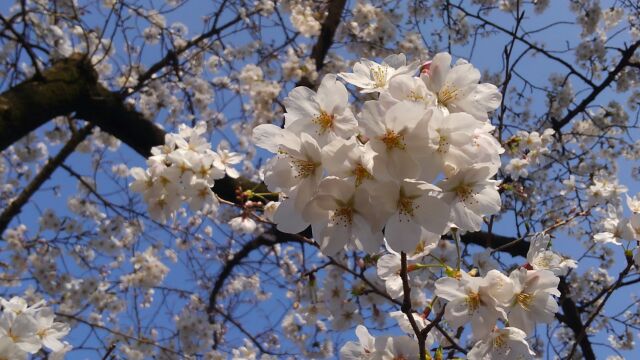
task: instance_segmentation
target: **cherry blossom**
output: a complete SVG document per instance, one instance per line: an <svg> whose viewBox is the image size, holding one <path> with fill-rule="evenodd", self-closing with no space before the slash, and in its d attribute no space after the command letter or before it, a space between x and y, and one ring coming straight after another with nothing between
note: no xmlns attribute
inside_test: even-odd
<svg viewBox="0 0 640 360"><path fill-rule="evenodd" d="M475 67L462 59L458 60L455 65L451 68L451 55L444 53L437 53L430 64L428 71L424 72L422 76L429 89L437 95L438 105L447 109L451 112L465 112L480 120L486 120L488 117L487 113L497 108L500 104L501 94L494 85L487 83L478 84L480 73Z"/></svg>
<svg viewBox="0 0 640 360"><path fill-rule="evenodd" d="M416 72L418 65L414 63L407 64L406 57L404 54L398 54L394 55L390 55L383 60L381 64L372 61L367 59L362 59L353 66L353 73L340 73L339 76L347 82L360 88L362 93L377 92L387 89L390 80L395 76L406 74L410 75Z"/></svg>
<svg viewBox="0 0 640 360"><path fill-rule="evenodd" d="M505 327L505 328L493 330L488 337L477 342L467 355L467 358L471 360L485 360L498 358L502 359L517 360L534 359L535 353L531 350L529 345L526 340L527 334L523 331L514 327Z"/></svg>

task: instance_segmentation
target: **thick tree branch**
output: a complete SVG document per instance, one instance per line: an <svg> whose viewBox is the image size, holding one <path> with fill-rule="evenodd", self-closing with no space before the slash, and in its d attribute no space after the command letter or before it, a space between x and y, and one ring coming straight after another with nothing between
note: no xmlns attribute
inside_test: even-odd
<svg viewBox="0 0 640 360"><path fill-rule="evenodd" d="M582 352L582 354L585 359L592 360L596 359L593 349L588 337L583 337L579 339L579 335L585 330L585 326L582 321L577 306L571 297L569 285L566 282L564 277L560 277L560 282L558 287L561 294L559 302L563 312L563 317L556 313L558 320L563 322L572 329L576 337L575 345L579 342Z"/></svg>
<svg viewBox="0 0 640 360"><path fill-rule="evenodd" d="M79 104L87 100L90 87L94 86L97 80L93 68L77 54L69 58L59 61L42 73L41 78L32 78L0 94L0 151L4 150L17 141L46 122L57 116L66 115L76 111Z"/></svg>
<svg viewBox="0 0 640 360"><path fill-rule="evenodd" d="M116 137L144 156L149 156L151 147L164 143L165 132L131 107L125 104L124 99L118 94L110 91L98 82L98 76L90 62L80 54L75 54L70 57L57 62L43 72L41 79L32 78L0 94L0 152L54 117L75 113L76 117L87 121Z"/></svg>
<svg viewBox="0 0 640 360"><path fill-rule="evenodd" d="M496 249L496 251L507 253L514 257L520 256L525 258L529 249L530 243L527 241L520 239L483 232L470 232L472 233L467 233L461 236L462 243L468 244L472 244L488 248Z"/></svg>
<svg viewBox="0 0 640 360"><path fill-rule="evenodd" d="M634 264L632 257L628 256L627 258L627 265L619 275L615 283L605 291L605 296L588 318L586 322L582 324L579 314L578 309L572 299L569 298L569 306L572 306L575 313L570 318L575 321L575 316L577 316L577 323L573 324L567 323L575 333L576 339L567 358L572 358L579 343L585 359L595 359L595 356L591 347L590 341L587 335L587 331L592 323L600 313L604 307L606 303L613 293L621 284L632 268ZM566 316L565 305L563 302L563 310ZM568 289L568 285L564 283L564 288ZM566 298L564 302L568 302Z"/></svg>
<svg viewBox="0 0 640 360"><path fill-rule="evenodd" d="M331 46L333 45L335 33L340 23L343 12L346 4L346 0L334 0L328 3L327 15L323 22L320 34L317 41L312 50L311 57L315 62L316 70L319 71L323 68L325 59ZM312 88L314 87L312 82L307 77L303 77L297 84L297 86L306 86Z"/></svg>

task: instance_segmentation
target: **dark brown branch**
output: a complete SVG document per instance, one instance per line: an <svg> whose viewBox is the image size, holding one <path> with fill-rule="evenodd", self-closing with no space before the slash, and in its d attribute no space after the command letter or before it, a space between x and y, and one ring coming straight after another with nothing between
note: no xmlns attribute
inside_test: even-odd
<svg viewBox="0 0 640 360"><path fill-rule="evenodd" d="M630 65L630 60L640 45L640 41L637 41L628 48L622 51L622 57L614 69L609 72L607 76L598 86L594 87L590 94L586 97L574 108L567 113L562 119L553 122L553 127L557 132L579 114L585 111L588 105L592 103L600 93L606 89L615 79L618 75L626 66Z"/></svg>
<svg viewBox="0 0 640 360"><path fill-rule="evenodd" d="M571 328L576 337L576 345L578 342L578 334L582 333L585 327L581 320L580 313L575 303L571 297L569 285L566 282L564 277L560 277L560 282L558 287L561 294L559 301L559 303L563 311L563 316L556 315L557 318ZM579 341L583 357L588 360L592 360L596 358L591 344L587 337L583 337Z"/></svg>
<svg viewBox="0 0 640 360"><path fill-rule="evenodd" d="M59 116L76 113L76 117L88 121L121 140L143 156L149 156L151 147L164 143L165 132L123 101L119 94L110 91L99 83L97 74L90 63L80 53L59 61L43 72L42 79L30 79L0 94L0 152L53 118Z"/></svg>
<svg viewBox="0 0 640 360"><path fill-rule="evenodd" d="M230 277L235 267L237 266L254 251L264 246L273 246L277 244L288 243L294 242L311 244L311 241L300 235L283 233L273 228L272 231L259 236L243 245L239 251L235 253L231 259L225 263L216 280L210 294L208 309L208 313L212 320L217 311L216 309L218 298L226 280Z"/></svg>
<svg viewBox="0 0 640 360"><path fill-rule="evenodd" d="M95 85L97 81L95 72L89 63L83 60L83 56L75 55L69 58L59 61L43 72L40 79L33 78L9 89L0 95L0 151L2 151L29 133L56 116L66 115L76 111L78 105L87 100L87 96L90 87Z"/></svg>
<svg viewBox="0 0 640 360"><path fill-rule="evenodd" d="M317 41L312 50L311 57L315 62L316 70L319 71L324 67L324 62L330 48L334 42L334 35L340 23L343 12L346 4L346 0L334 0L328 3L328 13L322 24L321 31ZM299 86L306 86L312 88L314 87L312 82L306 77L304 77L296 84Z"/></svg>
<svg viewBox="0 0 640 360"><path fill-rule="evenodd" d="M496 251L507 253L514 257L518 256L522 257L526 257L530 244L529 242L521 239L482 232L470 232L472 233L467 233L461 236L461 241L466 244L473 244L488 248L496 249Z"/></svg>
<svg viewBox="0 0 640 360"><path fill-rule="evenodd" d="M181 47L174 50L169 50L164 57L155 63L147 70L139 76L137 85L133 89L129 89L134 92L146 85L146 81L150 79L159 71L165 67L177 63L180 55L181 55L190 49L201 44L205 40L220 34L225 30L241 22L246 18L254 15L260 11L252 11L244 16L238 15L226 23L218 27L215 26L216 20L213 28L193 39L189 41ZM130 92L124 89L123 94Z"/></svg>
<svg viewBox="0 0 640 360"><path fill-rule="evenodd" d="M627 265L619 275L615 283L607 289L606 294L603 299L589 317L583 326L579 317L578 318L579 323L575 325L582 325L578 326L572 327L576 337L575 341L567 358L572 358L579 343L585 359L595 359L595 357L590 342L586 333L591 324L596 318L602 310L610 297L613 293L620 285L633 266L633 260L631 257L627 257ZM573 300L570 300L575 311L578 316L578 310Z"/></svg>
<svg viewBox="0 0 640 360"><path fill-rule="evenodd" d="M419 359L426 359L426 349L425 344L426 334L423 334L421 330L418 326L413 314L411 299L411 288L408 281L407 258L406 253L401 252L401 265L400 276L402 280L403 288L403 301L401 306L401 310L407 318L415 334L419 347Z"/></svg>
<svg viewBox="0 0 640 360"><path fill-rule="evenodd" d="M319 70L323 68L324 64L324 60L328 52L334 41L334 35L340 23L342 14L346 4L346 0L334 0L329 3L327 16L323 22L318 40L312 50L311 58L315 60L316 69Z"/></svg>

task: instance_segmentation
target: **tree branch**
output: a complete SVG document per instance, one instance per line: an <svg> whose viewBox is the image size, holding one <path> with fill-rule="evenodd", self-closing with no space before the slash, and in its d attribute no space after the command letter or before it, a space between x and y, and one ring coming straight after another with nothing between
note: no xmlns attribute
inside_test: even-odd
<svg viewBox="0 0 640 360"><path fill-rule="evenodd" d="M425 344L426 334L423 334L421 330L418 326L413 315L411 300L411 288L408 281L407 264L407 257L405 252L401 252L401 265L400 276L402 280L403 290L403 301L401 306L401 310L407 318L415 334L419 347L419 359L426 359L426 349Z"/></svg>
<svg viewBox="0 0 640 360"><path fill-rule="evenodd" d="M603 91L614 81L617 76L626 66L630 65L630 60L640 45L640 41L637 41L628 48L622 51L622 57L614 69L610 71L605 79L600 84L593 88L590 94L586 97L574 108L567 113L562 119L553 122L553 126L554 130L558 131L572 120L577 115L586 110L587 106L594 101L599 94Z"/></svg>
<svg viewBox="0 0 640 360"><path fill-rule="evenodd" d="M22 208L39 188L47 181L55 170L72 154L76 147L90 135L94 127L93 125L89 124L74 134L71 138L53 158L49 159L39 172L14 200L13 199L0 215L0 235L2 235L13 218L20 213Z"/></svg>

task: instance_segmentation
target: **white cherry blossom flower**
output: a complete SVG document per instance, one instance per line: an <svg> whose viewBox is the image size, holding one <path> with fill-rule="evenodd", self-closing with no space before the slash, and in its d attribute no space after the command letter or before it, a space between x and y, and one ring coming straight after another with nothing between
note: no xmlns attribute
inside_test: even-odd
<svg viewBox="0 0 640 360"><path fill-rule="evenodd" d="M345 330L350 327L355 323L362 323L363 321L362 317L358 311L358 307L352 302L347 302L342 304L339 308L332 312L332 320L331 325L334 330Z"/></svg>
<svg viewBox="0 0 640 360"><path fill-rule="evenodd" d="M222 166L225 172L229 177L234 178L238 178L240 175L237 169L232 166L238 164L244 159L244 155L239 153L230 151L225 147L223 147L221 142L218 146L216 152L219 158L219 162Z"/></svg>
<svg viewBox="0 0 640 360"><path fill-rule="evenodd" d="M289 131L270 124L257 126L253 131L255 144L279 155L269 161L264 177L267 187L272 191L285 191L289 197L279 208L275 216L276 218L281 211L288 209L288 202L293 201L294 209L301 212L315 193L322 176L322 157L320 148L314 138L305 133L301 133L299 137ZM296 192L292 192L295 187ZM300 218L299 214L296 219Z"/></svg>
<svg viewBox="0 0 640 360"><path fill-rule="evenodd" d="M58 322L54 322L55 315L50 308L44 308L43 310L39 311L35 317L36 323L36 334L44 346L55 352L61 351L65 348L65 344L59 340L69 333L70 329L69 324Z"/></svg>
<svg viewBox="0 0 640 360"><path fill-rule="evenodd" d="M373 357L376 360L394 360L398 359L415 360L420 360L419 351L419 347L417 341L407 336L395 336L391 337L377 337L375 343L376 351Z"/></svg>
<svg viewBox="0 0 640 360"><path fill-rule="evenodd" d="M577 262L572 259L565 258L554 252L548 249L550 242L550 236L545 233L538 233L531 237L530 242L530 246L527 255L527 261L532 270L549 270L558 276L566 276L569 270L577 267Z"/></svg>
<svg viewBox="0 0 640 360"><path fill-rule="evenodd" d="M251 234L256 230L257 226L256 222L248 216L243 215L234 218L229 221L229 226L236 232L243 234Z"/></svg>
<svg viewBox="0 0 640 360"><path fill-rule="evenodd" d="M623 215L623 211L621 207L616 207L611 204L608 204L607 209L607 216L602 223L604 231L594 235L594 241L601 243L612 243L617 245L621 245L620 240L635 240L635 235L633 225Z"/></svg>
<svg viewBox="0 0 640 360"><path fill-rule="evenodd" d="M409 101L421 104L426 107L435 106L437 105L437 100L435 94L431 92L420 78L412 76L408 74L402 74L392 78L389 83L388 92L381 93L379 101L384 102L390 101L394 103L400 101Z"/></svg>
<svg viewBox="0 0 640 360"><path fill-rule="evenodd" d="M37 335L38 325L32 314L25 313L17 314L10 312L4 312L2 317L0 315L0 339L3 338L9 339L16 347L25 352L33 354L39 351L42 346L41 342Z"/></svg>
<svg viewBox="0 0 640 360"><path fill-rule="evenodd" d="M371 335L366 327L362 325L357 325L355 332L359 342L348 341L340 350L340 359L347 360L362 360L371 359L375 350L375 338Z"/></svg>
<svg viewBox="0 0 640 360"><path fill-rule="evenodd" d="M499 264L491 255L492 249L489 248L484 251L476 253L472 256L474 267L478 268L480 274L485 275L491 270L497 269L501 268Z"/></svg>
<svg viewBox="0 0 640 360"><path fill-rule="evenodd" d="M413 328L406 314L401 311L395 311L388 314L393 319L397 321L399 327L403 331L408 335L414 335L415 333ZM421 330L427 327L431 323L421 315L417 313L413 313L412 315L417 326ZM435 341L436 341L436 337L433 332L429 332L425 340L425 344L426 348L431 348Z"/></svg>
<svg viewBox="0 0 640 360"><path fill-rule="evenodd" d="M385 109L375 102L370 101L366 103L360 116L363 133L370 140L367 144L377 154L374 158L373 172L382 178L401 180L407 178L416 179L421 170L419 160L430 154L427 127L426 111L422 106L409 102L401 102L394 105L390 109Z"/></svg>
<svg viewBox="0 0 640 360"><path fill-rule="evenodd" d="M444 169L446 174L454 174L461 168L470 166L475 162L477 155L481 153L476 151L474 147L468 145L472 143L475 135L475 131L484 128L484 123L465 113L458 113L447 115L443 114L439 109L433 109L428 125L429 143L433 154L427 158L433 161L438 161L438 164L430 164L430 166L424 166L426 169ZM434 180L438 174L431 170L431 175L423 169L421 178L428 180Z"/></svg>
<svg viewBox="0 0 640 360"><path fill-rule="evenodd" d="M517 180L521 178L524 178L528 176L528 171L527 167L529 166L529 160L526 158L512 158L509 162L504 169L506 174L510 175L513 180Z"/></svg>
<svg viewBox="0 0 640 360"><path fill-rule="evenodd" d="M13 360L28 360L28 353L23 350L19 347L8 337L4 338L0 338L0 359Z"/></svg>
<svg viewBox="0 0 640 360"><path fill-rule="evenodd" d="M347 82L360 88L362 93L379 92L387 89L390 80L395 76L406 74L411 74L415 73L418 67L417 63L407 64L405 54L389 55L379 64L367 59L362 59L358 62L354 64L353 73L340 73L339 76Z"/></svg>
<svg viewBox="0 0 640 360"><path fill-rule="evenodd" d="M511 327L506 327L501 329L496 329L491 332L487 338L479 340L474 345L467 355L467 359L472 360L490 360L494 359L517 360L525 360L534 359L535 353L530 348L526 340L527 336L525 332L517 328Z"/></svg>
<svg viewBox="0 0 640 360"><path fill-rule="evenodd" d="M455 328L462 326L470 321L472 328L474 338L480 339L488 335L494 327L498 318L506 318L506 314L491 293L491 283L484 278L472 277L461 270L459 279L448 277L438 279L435 284L435 295L448 301L445 309L445 313L444 317L451 326Z"/></svg>
<svg viewBox="0 0 640 360"><path fill-rule="evenodd" d="M373 158L375 154L370 148L359 143L355 136L347 140L341 139L337 139L322 148L322 162L328 174L334 176L354 181L357 186L375 181L373 169Z"/></svg>
<svg viewBox="0 0 640 360"><path fill-rule="evenodd" d="M555 314L558 310L558 305L556 301L552 296L561 296L558 288L559 278L550 271L546 270L529 270L521 268L513 271L510 276L514 286L514 294L512 302L508 315L508 319L510 326L521 329L527 333L531 333L534 329L536 323L549 323L553 321Z"/></svg>
<svg viewBox="0 0 640 360"><path fill-rule="evenodd" d="M294 133L305 132L313 136L321 147L338 138L347 139L356 133L358 124L348 104L349 95L344 85L332 73L324 76L318 89L317 93L306 87L295 87L283 102L287 111L284 116L286 129Z"/></svg>
<svg viewBox="0 0 640 360"><path fill-rule="evenodd" d="M431 184L420 181L406 179L400 183L388 182L379 185L380 193L378 198L382 206L391 214L386 222L385 229L385 237L390 247L394 250L400 252L413 253L423 236L424 231L439 235L444 232L448 224L449 216L448 206L436 196L438 188Z"/></svg>
<svg viewBox="0 0 640 360"><path fill-rule="evenodd" d="M491 215L496 213L500 210L501 204L500 196L497 190L497 181L489 179L495 172L495 168L489 164L480 164L461 169L454 175L442 181L438 185L442 190L442 194L441 199L451 208L451 221L461 229L471 231L477 231L481 228L483 216Z"/></svg>
<svg viewBox="0 0 640 360"><path fill-rule="evenodd" d="M627 194L625 194L626 198L626 203L628 207L634 214L639 213L640 213L640 194L636 194L635 196L631 197Z"/></svg>
<svg viewBox="0 0 640 360"><path fill-rule="evenodd" d="M438 105L452 112L465 112L480 120L487 120L489 111L495 110L500 104L502 98L500 93L494 85L487 83L479 84L480 73L473 65L460 60L451 68L451 56L447 53L438 53L433 59L429 67L429 71L421 76L429 89L437 95Z"/></svg>
<svg viewBox="0 0 640 360"><path fill-rule="evenodd" d="M319 185L318 192L307 205L303 212L303 218L312 225L315 240L319 243L322 252L328 255L334 255L349 244L351 248L355 248L371 253L377 252L382 244L382 227L380 223L380 215L374 212L375 208L371 203L369 193L364 187L356 187L355 182L327 176Z"/></svg>

